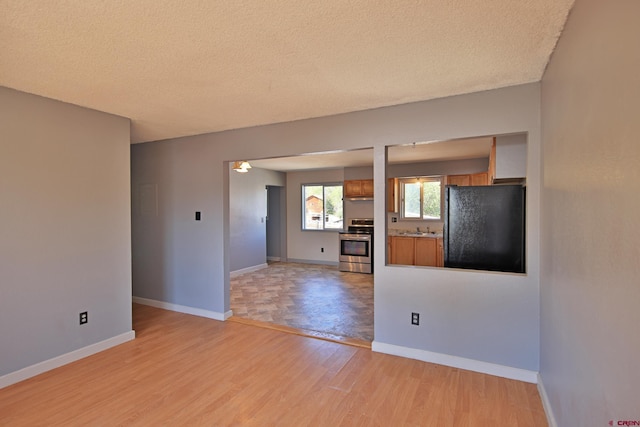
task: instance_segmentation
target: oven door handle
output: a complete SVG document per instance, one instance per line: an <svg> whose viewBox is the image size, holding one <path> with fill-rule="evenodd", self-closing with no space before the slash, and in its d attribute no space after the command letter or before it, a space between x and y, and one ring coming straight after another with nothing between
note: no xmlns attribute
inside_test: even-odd
<svg viewBox="0 0 640 427"><path fill-rule="evenodd" d="M348 234L344 234L340 236L341 240L352 240L367 241L371 240L371 236L367 235Z"/></svg>

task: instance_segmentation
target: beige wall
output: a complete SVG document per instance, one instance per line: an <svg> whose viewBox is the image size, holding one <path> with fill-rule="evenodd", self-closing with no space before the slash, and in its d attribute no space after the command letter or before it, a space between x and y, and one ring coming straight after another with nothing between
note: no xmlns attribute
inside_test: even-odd
<svg viewBox="0 0 640 427"><path fill-rule="evenodd" d="M131 291L129 121L123 118L0 87L0 386L13 381L5 375L21 369L131 332ZM89 323L80 327L78 314L88 310Z"/></svg>
<svg viewBox="0 0 640 427"><path fill-rule="evenodd" d="M640 144L637 139L640 132L640 50L637 45L640 38L640 1L623 1L577 0L542 81L542 116L544 164L541 302L541 375L549 404L558 426L605 426L611 421L640 420L640 401L637 387L640 382L640 309Z"/></svg>

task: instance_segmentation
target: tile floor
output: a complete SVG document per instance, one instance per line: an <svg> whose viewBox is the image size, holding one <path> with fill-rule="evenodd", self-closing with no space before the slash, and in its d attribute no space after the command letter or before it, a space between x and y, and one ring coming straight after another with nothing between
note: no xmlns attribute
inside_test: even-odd
<svg viewBox="0 0 640 427"><path fill-rule="evenodd" d="M275 262L266 268L231 278L231 289L230 302L234 317L243 318L329 334L371 342L373 338L373 275L356 273L341 272L335 267L323 265Z"/></svg>

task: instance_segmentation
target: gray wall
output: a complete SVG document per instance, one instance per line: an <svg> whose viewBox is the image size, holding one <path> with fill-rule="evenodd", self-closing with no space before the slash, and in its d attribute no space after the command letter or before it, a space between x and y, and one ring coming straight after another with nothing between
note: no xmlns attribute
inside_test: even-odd
<svg viewBox="0 0 640 427"><path fill-rule="evenodd" d="M444 175L467 174L485 172L488 170L489 158L485 158L442 161L423 162L419 163L393 164L388 165L387 170L387 177L408 177L426 175Z"/></svg>
<svg viewBox="0 0 640 427"><path fill-rule="evenodd" d="M129 123L127 119L0 87L0 376L131 331L131 289ZM89 324L79 327L80 311L89 311Z"/></svg>
<svg viewBox="0 0 640 427"><path fill-rule="evenodd" d="M229 237L228 167L223 163L240 158L263 158L335 150L374 147L374 162L376 235L384 235L386 214L385 193L385 146L427 141L523 132L529 132L527 159L528 172L527 253L528 275L520 275L392 266L375 263L375 341L412 350L435 352L536 371L539 363L539 230L540 148L539 84L530 84L442 99L320 118L135 145L132 149L133 192L143 182L158 182L159 217L153 222L139 223L134 219L133 245L134 253L134 285L137 295L224 313L228 309ZM375 259L385 259L385 239L375 239ZM413 310L422 314L420 327L411 326L408 319ZM193 220L193 210L197 205L207 220L197 224ZM335 233L314 233L327 235L327 245L337 246Z"/></svg>
<svg viewBox="0 0 640 427"><path fill-rule="evenodd" d="M214 146L196 138L193 142L186 144L163 142L131 146L132 194L133 209L132 216L133 296L218 312L224 316L224 301L228 299L228 289L218 284L228 280L229 257L223 246L229 244L228 190L229 184L228 164L216 159ZM143 189L149 186L157 189L156 210L152 212L144 207ZM194 221L195 211L201 211L201 221Z"/></svg>
<svg viewBox="0 0 640 427"><path fill-rule="evenodd" d="M326 170L287 172L287 258L296 261L303 261L337 265L339 256L338 245L339 247L338 231L302 231L302 184L341 183L344 179L344 169L331 169ZM346 213L347 207L345 202L344 212Z"/></svg>
<svg viewBox="0 0 640 427"><path fill-rule="evenodd" d="M514 135L496 136L496 154L495 177L499 179L504 178L519 178L526 177L526 134L518 134Z"/></svg>
<svg viewBox="0 0 640 427"><path fill-rule="evenodd" d="M257 168L253 168L247 173L230 172L229 178L230 240L230 271L236 271L266 263L267 253L266 228L267 206L267 185L277 185L284 186L286 182L284 173Z"/></svg>
<svg viewBox="0 0 640 427"><path fill-rule="evenodd" d="M640 291L640 227L638 221L640 209L640 120L640 79L640 51L637 46L640 35L640 1L620 1L578 0L570 15L563 34L542 81L542 108L544 151L544 221L542 243L543 262L541 286L541 377L558 425L605 426L611 420L640 420L640 402L637 386L640 382L640 336L638 332Z"/></svg>
<svg viewBox="0 0 640 427"><path fill-rule="evenodd" d="M373 166L363 166L361 167L346 167L343 172L344 180L354 180L369 179L373 179ZM373 150L370 150L372 154L370 155L373 156Z"/></svg>

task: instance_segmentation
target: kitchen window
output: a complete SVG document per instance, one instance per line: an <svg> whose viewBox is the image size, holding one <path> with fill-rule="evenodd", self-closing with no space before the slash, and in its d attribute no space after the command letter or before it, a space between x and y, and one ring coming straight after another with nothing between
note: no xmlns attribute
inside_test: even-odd
<svg viewBox="0 0 640 427"><path fill-rule="evenodd" d="M412 178L403 178L399 179L401 203L400 211L402 219L437 220L441 220L443 208L442 209L443 176L423 176Z"/></svg>
<svg viewBox="0 0 640 427"><path fill-rule="evenodd" d="M302 186L302 230L343 230L343 184L306 184Z"/></svg>

